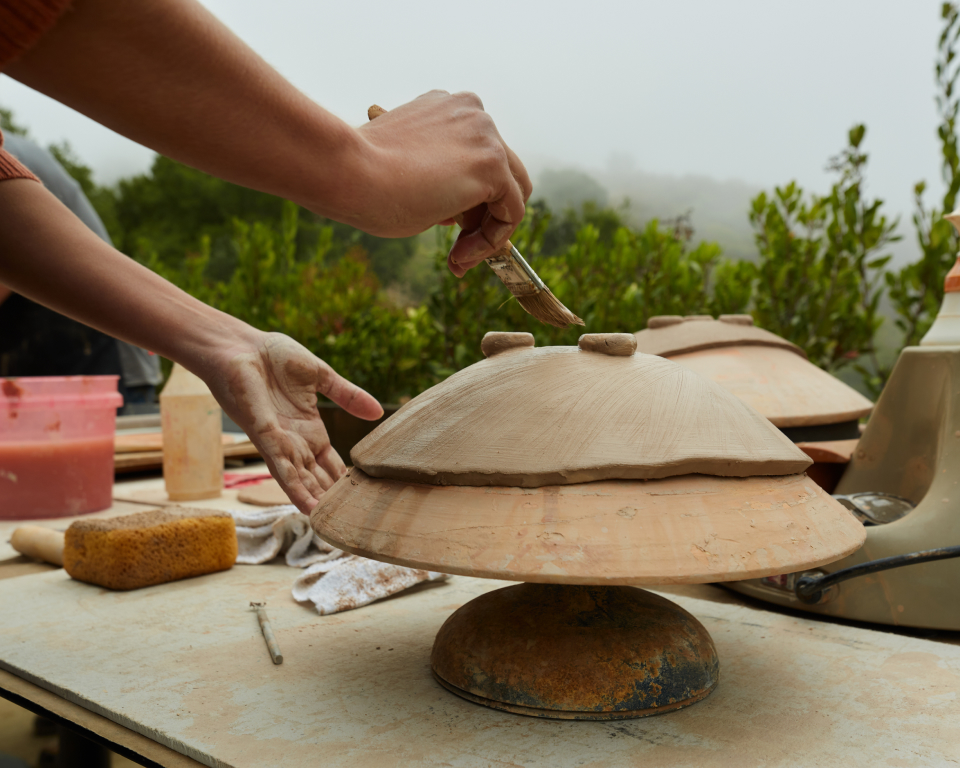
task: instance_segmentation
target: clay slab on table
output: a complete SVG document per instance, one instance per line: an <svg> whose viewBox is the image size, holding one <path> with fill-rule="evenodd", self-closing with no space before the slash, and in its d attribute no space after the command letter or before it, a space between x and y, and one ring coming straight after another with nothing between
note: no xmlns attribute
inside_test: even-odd
<svg viewBox="0 0 960 768"><path fill-rule="evenodd" d="M251 486L246 486L239 489L236 497L241 502L258 506L268 507L291 504L289 498L282 489L277 481L273 479L269 479Z"/></svg>

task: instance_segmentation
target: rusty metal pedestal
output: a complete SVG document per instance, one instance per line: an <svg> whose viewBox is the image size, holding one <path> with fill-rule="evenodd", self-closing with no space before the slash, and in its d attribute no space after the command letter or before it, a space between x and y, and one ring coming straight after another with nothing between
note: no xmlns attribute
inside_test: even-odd
<svg viewBox="0 0 960 768"><path fill-rule="evenodd" d="M634 587L622 586L605 587L527 583L486 593L461 607L440 627L430 660L436 681L452 692L475 703L520 714L556 719L609 720L642 717L676 710L705 698L718 684L719 664L714 644L704 627L690 614L667 599Z"/></svg>

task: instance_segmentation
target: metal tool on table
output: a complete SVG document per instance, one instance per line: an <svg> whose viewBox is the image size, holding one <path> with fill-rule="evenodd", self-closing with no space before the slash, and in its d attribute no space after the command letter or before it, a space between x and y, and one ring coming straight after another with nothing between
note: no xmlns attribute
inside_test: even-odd
<svg viewBox="0 0 960 768"><path fill-rule="evenodd" d="M960 476L960 258L947 276L943 306L934 324L918 346L904 348L837 488L837 498L866 526L866 544L854 554L820 569L731 583L726 586L751 597L820 614L885 624L960 631ZM946 217L960 231L960 210Z"/></svg>
<svg viewBox="0 0 960 768"><path fill-rule="evenodd" d="M565 328L571 325L584 325L583 321L563 305L553 294L512 243L508 240L502 248L485 260L504 284L518 301L523 309L540 321L561 328ZM368 110L368 119L372 120L388 112L377 105L372 105ZM456 217L458 224L463 225L462 215Z"/></svg>
<svg viewBox="0 0 960 768"><path fill-rule="evenodd" d="M255 610L262 634L272 661L276 665L280 665L283 661L283 656L269 620L267 616L264 602L251 602L250 607Z"/></svg>

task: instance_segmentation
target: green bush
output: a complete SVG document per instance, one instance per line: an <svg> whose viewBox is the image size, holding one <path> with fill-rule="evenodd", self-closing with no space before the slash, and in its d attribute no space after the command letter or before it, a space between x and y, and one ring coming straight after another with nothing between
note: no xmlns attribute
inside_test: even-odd
<svg viewBox="0 0 960 768"><path fill-rule="evenodd" d="M904 345L916 345L929 329L942 303L945 276L957 258L958 240L954 228L941 217L955 209L960 188L960 159L956 129L960 101L956 93L960 68L957 45L960 34L960 15L954 3L942 3L941 14L944 24L939 41L935 72L938 91L936 103L940 121L937 132L941 148L941 174L945 188L941 206L928 209L923 200L926 184L922 180L914 186L915 212L913 218L921 257L919 261L905 266L897 273L887 273L886 278L891 300L897 314L896 325L904 333Z"/></svg>
<svg viewBox="0 0 960 768"><path fill-rule="evenodd" d="M861 124L848 132L848 146L829 166L841 175L826 197L807 196L795 182L776 189L772 197L763 192L752 201L750 220L754 227L760 259L753 271L752 309L757 324L793 342L806 351L810 360L826 370L835 371L847 365L856 366L874 395L881 389L885 373L877 361L873 340L883 320L878 309L884 286L884 269L891 257L882 249L899 238L895 233L897 222L888 220L882 212L882 200L868 201L862 195L862 173L868 157L860 149L866 130ZM864 366L861 359L867 357L871 367Z"/></svg>
<svg viewBox="0 0 960 768"><path fill-rule="evenodd" d="M229 244L237 259L229 278L219 279L210 274L211 238L203 235L198 248L174 265L167 264L143 237L137 250L147 265L194 296L261 329L287 333L385 403L406 399L481 358L480 342L486 331L525 330L535 334L538 344L575 344L581 332L635 331L644 327L650 315L743 310L748 299L737 279L739 267L722 259L718 245L705 243L689 249L689 226L662 226L654 220L640 231L619 224L605 233L594 223L582 223L566 253L543 256L542 242L551 222L549 210L533 210L514 238L559 299L584 317L586 328L558 329L541 324L524 311L488 267L480 266L458 280L445 266L452 230L438 228L433 257L437 283L420 307L397 307L387 299L363 249L356 247L333 259L333 228L322 229L313 246L302 246L297 206L286 202L279 223L234 221Z"/></svg>
<svg viewBox="0 0 960 768"><path fill-rule="evenodd" d="M65 144L50 148L89 195L120 248L202 300L265 330L289 334L385 403L410 397L480 358L480 339L488 330L530 331L539 345L575 343L580 332L639 331L652 315L752 313L758 324L800 345L814 363L831 372L854 368L871 394L878 394L889 372L877 357L876 339L882 323L881 300L888 295L904 344L916 344L932 323L943 298L943 278L957 256L957 237L941 216L955 207L960 189L960 155L957 138L960 14L953 3L944 3L936 69L942 173L946 188L940 207L926 208L924 182L916 184L914 224L922 259L896 272L886 272L898 222L887 219L881 200L867 200L863 191L867 156L861 149L867 129L860 124L849 131L847 147L828 166L838 175L827 196L809 194L793 182L756 196L749 211L759 257L757 263L727 260L715 242L692 246L689 220L651 221L639 229L626 226L620 211L590 203L552 215L543 203L532 205L513 241L560 300L585 320L585 328L556 329L542 324L523 311L491 271L482 265L457 280L445 266L453 231L437 227L433 245L424 250L423 238L388 242L316 216L288 202L218 180L159 156L150 171L110 189L96 186L90 173ZM0 109L0 129L26 134L9 111Z"/></svg>

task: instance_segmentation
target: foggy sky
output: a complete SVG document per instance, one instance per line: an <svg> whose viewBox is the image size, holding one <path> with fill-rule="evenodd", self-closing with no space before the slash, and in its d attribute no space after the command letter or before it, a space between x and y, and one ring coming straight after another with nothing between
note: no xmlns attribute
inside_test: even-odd
<svg viewBox="0 0 960 768"><path fill-rule="evenodd" d="M827 191L826 159L842 148L848 128L866 121L869 192L887 199L894 211L903 213L908 236L913 184L923 177L940 189L933 74L935 48L940 26L938 0L753 0L654 2L596 0L592 2L496 0L479 4L427 0L346 2L298 0L208 0L207 7L304 92L350 123L359 124L373 101L389 109L431 88L477 91L506 139L534 173L545 167L630 168L661 174L699 174L721 179L736 179L767 188L794 178L816 191ZM104 183L148 168L152 154L6 77L0 77L0 105L9 106L43 143L68 140Z"/></svg>

